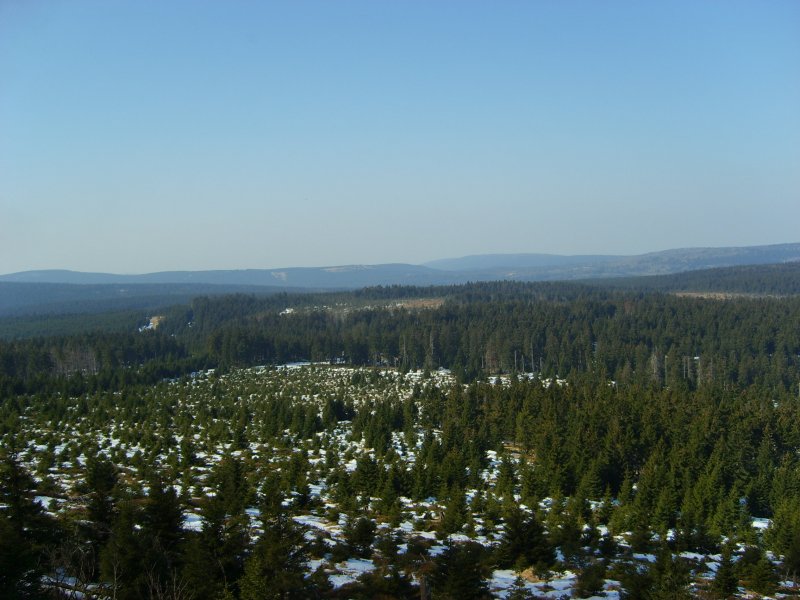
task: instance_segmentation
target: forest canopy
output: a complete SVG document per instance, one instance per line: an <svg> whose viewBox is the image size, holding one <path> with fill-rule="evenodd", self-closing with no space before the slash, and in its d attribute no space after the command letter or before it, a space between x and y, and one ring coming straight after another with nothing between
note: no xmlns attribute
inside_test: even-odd
<svg viewBox="0 0 800 600"><path fill-rule="evenodd" d="M674 597L694 593L727 598L739 586L766 594L796 577L800 564L800 297L726 296L701 297L582 284L500 282L441 287L383 287L336 293L206 296L147 315L121 312L115 326L88 331L0 341L0 556L3 586L23 598L75 592L103 597L215 597L254 598L284 591L290 597L369 597L370 590L383 589L387 597L485 597L496 592L542 593L523 573L565 578L574 595L584 597L611 585L621 585L626 597ZM56 321L69 328L95 315ZM707 562L718 564L719 577L708 575ZM519 576L512 587L504 572Z"/></svg>

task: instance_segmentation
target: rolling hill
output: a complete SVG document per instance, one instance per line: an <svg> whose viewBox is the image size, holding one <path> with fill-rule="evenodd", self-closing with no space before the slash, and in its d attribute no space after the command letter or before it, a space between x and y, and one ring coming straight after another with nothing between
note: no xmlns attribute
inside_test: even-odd
<svg viewBox="0 0 800 600"><path fill-rule="evenodd" d="M767 246L675 249L632 256L598 255L567 256L544 254L488 254L438 260L422 265L401 264L355 265L268 269L186 271L171 271L134 275L53 270L27 271L0 276L0 315L78 313L149 308L184 302L195 296L231 293L273 293L287 291L313 291L354 289L373 286L407 285L412 286L448 285L477 281L511 280L516 281L605 280L617 278L627 287L639 284L621 279L645 276L660 276L718 268L791 263L796 264L800 261L800 242ZM661 289L668 288L670 279L656 282ZM692 281L709 280L706 275Z"/></svg>

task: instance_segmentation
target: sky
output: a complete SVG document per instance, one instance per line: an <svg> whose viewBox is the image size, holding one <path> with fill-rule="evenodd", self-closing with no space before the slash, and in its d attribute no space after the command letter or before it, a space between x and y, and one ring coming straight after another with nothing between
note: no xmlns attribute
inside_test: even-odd
<svg viewBox="0 0 800 600"><path fill-rule="evenodd" d="M233 0L0 0L0 273L54 268L121 273L408 262L486 253L634 254L680 247L740 246L800 242L800 1L605 1L337 0L270 2Z"/></svg>

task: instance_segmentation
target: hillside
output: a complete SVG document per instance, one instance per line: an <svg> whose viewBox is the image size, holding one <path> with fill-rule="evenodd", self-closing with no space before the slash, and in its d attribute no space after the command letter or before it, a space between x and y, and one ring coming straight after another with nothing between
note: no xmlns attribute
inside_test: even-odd
<svg viewBox="0 0 800 600"><path fill-rule="evenodd" d="M676 274L600 279L586 282L609 288L618 289L645 290L669 292L686 292L780 296L800 294L800 261L783 264L751 265L694 270Z"/></svg>
<svg viewBox="0 0 800 600"><path fill-rule="evenodd" d="M362 306L398 304L406 307L418 302L440 304L444 298L474 293L474 289L464 284L441 286L378 286L354 291L315 291L305 288L282 288L274 286L242 286L199 284L96 284L88 285L41 283L16 283L0 282L0 338L28 337L34 335L78 333L82 331L117 331L123 323L136 322L155 312L174 306L189 305L195 298L238 294L261 298L274 297L266 305L280 310L288 306L340 306L344 310L352 310ZM506 282L532 295L549 297L556 293L571 297L588 287L607 290L698 294L766 296L788 296L800 294L800 262L782 264L738 266L699 270L667 275L603 278L557 282Z"/></svg>
<svg viewBox="0 0 800 600"><path fill-rule="evenodd" d="M148 284L144 283L118 284L41 283L0 281L0 318L10 316L94 313L136 309L147 310L177 304L186 303L197 296L245 293L269 294L298 291L294 288L274 286L234 285L219 285L203 283L187 284ZM313 291L305 288L305 292Z"/></svg>

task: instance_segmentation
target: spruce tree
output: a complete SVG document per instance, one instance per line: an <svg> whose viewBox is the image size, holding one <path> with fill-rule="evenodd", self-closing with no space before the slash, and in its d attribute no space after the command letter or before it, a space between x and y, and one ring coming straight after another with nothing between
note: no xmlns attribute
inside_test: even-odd
<svg viewBox="0 0 800 600"><path fill-rule="evenodd" d="M527 587L524 580L521 576L517 575L511 587L507 589L506 600L534 600L534 595Z"/></svg>
<svg viewBox="0 0 800 600"><path fill-rule="evenodd" d="M528 515L518 508L508 511L504 517L504 532L496 552L498 565L504 568L512 568L522 569L535 565L539 568L551 567L555 560L555 552L551 543L535 513Z"/></svg>
<svg viewBox="0 0 800 600"><path fill-rule="evenodd" d="M118 511L113 522L109 537L100 554L100 575L110 588L110 596L121 600L133 600L140 597L144 594L144 574L146 570L145 559L146 553L141 535L137 529L137 519L136 508L132 501L121 501L118 506Z"/></svg>
<svg viewBox="0 0 800 600"><path fill-rule="evenodd" d="M282 515L265 523L264 532L254 546L252 553L246 561L243 575L239 582L241 600L304 599L312 595L313 585L306 577L307 545L303 530L299 527L287 516Z"/></svg>
<svg viewBox="0 0 800 600"><path fill-rule="evenodd" d="M488 588L485 578L487 573L484 563L484 548L479 544L472 542L454 544L448 543L447 548L435 559L435 567L430 580L433 599L483 600L491 597Z"/></svg>
<svg viewBox="0 0 800 600"><path fill-rule="evenodd" d="M43 574L41 564L43 549L55 532L54 525L38 503L34 501L35 483L13 454L7 454L0 459L0 533L0 588L10 599L37 598L41 594L40 579Z"/></svg>
<svg viewBox="0 0 800 600"><path fill-rule="evenodd" d="M581 569L573 590L573 596L580 598L585 598L597 595L602 591L605 581L606 566L602 561L593 561Z"/></svg>
<svg viewBox="0 0 800 600"><path fill-rule="evenodd" d="M689 578L689 570L681 559L674 557L671 548L663 542L656 561L650 568L653 578L653 586L651 596L652 600L689 600L691 596L688 590Z"/></svg>
<svg viewBox="0 0 800 600"><path fill-rule="evenodd" d="M731 549L730 545L726 544L722 552L722 556L711 587L716 596L721 599L726 599L735 594L738 588L738 579L736 575L734 565L731 559Z"/></svg>

